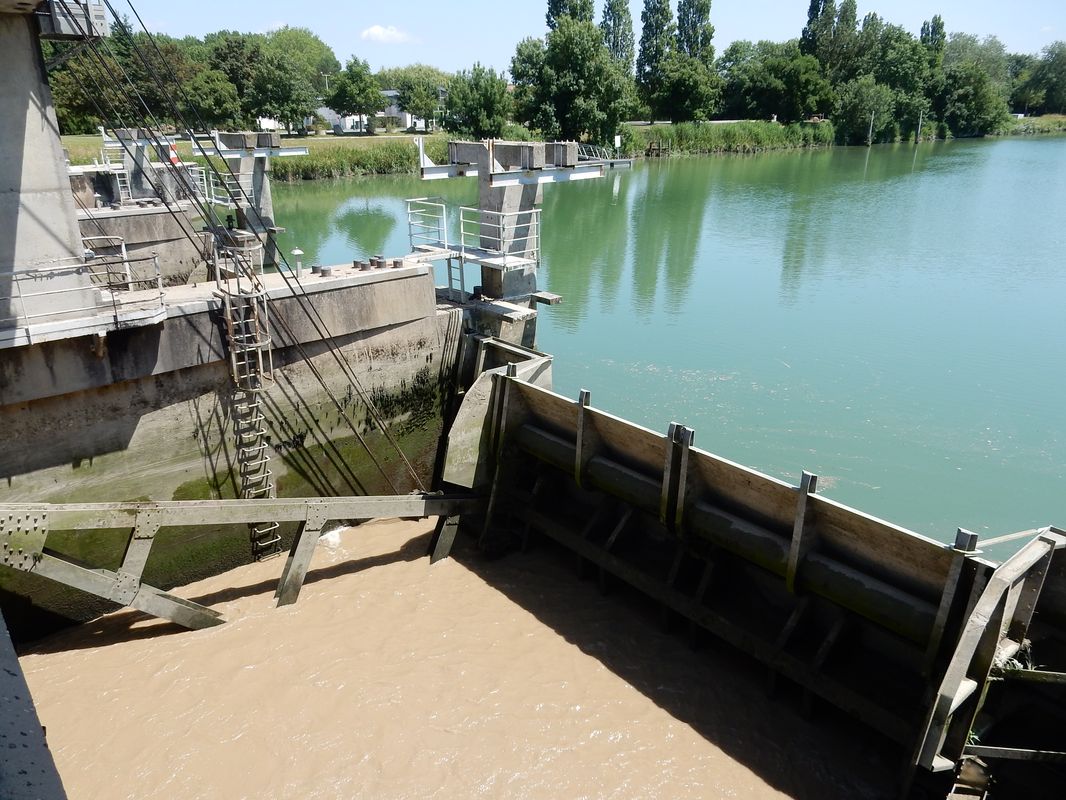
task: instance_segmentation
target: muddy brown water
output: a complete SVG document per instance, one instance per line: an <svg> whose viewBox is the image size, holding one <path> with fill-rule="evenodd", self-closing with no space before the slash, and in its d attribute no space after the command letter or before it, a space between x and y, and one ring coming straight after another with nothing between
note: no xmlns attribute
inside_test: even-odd
<svg viewBox="0 0 1066 800"><path fill-rule="evenodd" d="M767 697L763 669L710 640L694 651L682 636L660 630L652 608L623 592L601 597L592 582L577 581L572 562L545 548L489 562L461 545L455 557L432 566L424 556L432 522L379 522L329 534L320 546L298 604L276 610L272 596L282 564L277 560L242 568L176 591L223 611L228 624L191 633L131 611L119 612L38 643L20 658L70 798L93 798L849 798L891 796L893 771L879 738L827 711L804 719L792 697Z"/></svg>

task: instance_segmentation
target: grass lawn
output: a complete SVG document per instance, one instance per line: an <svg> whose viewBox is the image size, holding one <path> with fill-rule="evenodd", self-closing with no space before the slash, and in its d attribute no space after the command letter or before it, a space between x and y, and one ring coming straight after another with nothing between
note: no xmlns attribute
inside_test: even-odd
<svg viewBox="0 0 1066 800"><path fill-rule="evenodd" d="M379 146L395 142L408 143L413 140L413 134L402 133L396 134L386 134L344 136L340 137L329 135L302 137L282 136L282 147L306 146L312 154L317 151L332 150L356 150ZM63 146L67 149L71 164L91 164L94 159L100 160L101 139L99 135L69 135L62 137ZM191 143L178 141L177 148L179 155L184 158L193 156Z"/></svg>

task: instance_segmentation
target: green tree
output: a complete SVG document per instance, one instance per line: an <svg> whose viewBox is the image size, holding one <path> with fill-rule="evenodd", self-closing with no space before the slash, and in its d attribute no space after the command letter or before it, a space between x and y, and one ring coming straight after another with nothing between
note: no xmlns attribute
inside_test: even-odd
<svg viewBox="0 0 1066 800"><path fill-rule="evenodd" d="M945 70L951 67L958 67L970 64L976 65L988 78L993 89L1005 100L1009 97L1011 85L1009 58L1005 46L996 36L987 36L981 39L974 35L962 33L952 33L945 46L943 63Z"/></svg>
<svg viewBox="0 0 1066 800"><path fill-rule="evenodd" d="M956 136L981 136L993 131L1002 125L1008 113L1006 102L1001 89L977 61L964 61L948 67L945 71L945 84L942 104L944 121Z"/></svg>
<svg viewBox="0 0 1066 800"><path fill-rule="evenodd" d="M498 138L509 120L512 109L512 101L507 89L507 82L504 77L476 62L469 72L463 71L454 76L449 83L444 126L449 130L470 135L475 139Z"/></svg>
<svg viewBox="0 0 1066 800"><path fill-rule="evenodd" d="M1039 62L1034 68L1032 81L1039 91L1044 93L1044 110L1056 113L1066 113L1066 41L1059 40L1045 47Z"/></svg>
<svg viewBox="0 0 1066 800"><path fill-rule="evenodd" d="M398 104L401 109L424 121L427 131L433 126L440 101L441 84L431 76L420 76L416 74L411 74L402 79L398 87Z"/></svg>
<svg viewBox="0 0 1066 800"><path fill-rule="evenodd" d="M206 126L220 128L238 125L242 111L236 89L223 73L217 70L202 70L184 86L183 99L183 110L192 125L202 122Z"/></svg>
<svg viewBox="0 0 1066 800"><path fill-rule="evenodd" d="M512 63L511 73L516 89L516 113L519 120L541 131L546 138L580 139L586 136L602 143L611 140L631 106L630 83L621 66L607 49L599 29L590 22L577 21L569 17L560 17L556 29L550 33L545 41L530 39L520 42Z"/></svg>
<svg viewBox="0 0 1066 800"><path fill-rule="evenodd" d="M326 92L326 84L340 71L341 66L333 50L308 28L284 26L267 34L263 46L266 53L271 54L288 56L299 69L304 80L310 84L318 96L323 96Z"/></svg>
<svg viewBox="0 0 1066 800"><path fill-rule="evenodd" d="M799 121L816 114L827 114L833 109L834 99L832 88L823 75L818 61L814 56L801 53L797 40L782 43L763 41L756 44L744 41L732 43L717 63L718 70L725 80L725 114L730 117L748 117L766 119L776 115L781 122Z"/></svg>
<svg viewBox="0 0 1066 800"><path fill-rule="evenodd" d="M50 73L49 81L60 129L63 134L95 133L97 127L104 124L117 125L121 122L131 123L133 109L122 86L110 80L105 76L118 74L119 64L110 54L100 54L99 59L83 52L74 56L61 68Z"/></svg>
<svg viewBox="0 0 1066 800"><path fill-rule="evenodd" d="M568 16L578 21L593 22L594 10L593 0L548 0L548 7L546 15L546 22L549 29L554 31L557 27L559 19L564 16Z"/></svg>
<svg viewBox="0 0 1066 800"><path fill-rule="evenodd" d="M676 50L669 53L663 63L658 95L652 99L655 106L669 111L668 116L672 122L703 121L710 119L721 107L723 80L700 59Z"/></svg>
<svg viewBox="0 0 1066 800"><path fill-rule="evenodd" d="M255 116L272 118L284 124L290 133L294 127L302 128L304 119L313 114L318 102L316 93L303 72L291 58L282 54L273 53L266 55L259 61L249 94L250 106Z"/></svg>
<svg viewBox="0 0 1066 800"><path fill-rule="evenodd" d="M815 55L817 50L818 22L822 15L824 0L810 0L807 15L807 20L800 37L800 46L802 53L810 55Z"/></svg>
<svg viewBox="0 0 1066 800"><path fill-rule="evenodd" d="M942 68L947 37L943 19L939 14L933 16L931 20L923 22L920 34L920 40L927 53L930 70L934 71Z"/></svg>
<svg viewBox="0 0 1066 800"><path fill-rule="evenodd" d="M360 115L367 115L372 130L373 124L373 116L387 107L388 103L372 73L367 61L352 57L331 85L331 91L325 99L326 104L341 117Z"/></svg>
<svg viewBox="0 0 1066 800"><path fill-rule="evenodd" d="M634 66L634 51L635 43L632 18L628 0L606 0L604 7L602 20L600 26L608 50L621 65L627 75L632 74Z"/></svg>
<svg viewBox="0 0 1066 800"><path fill-rule="evenodd" d="M385 90L399 89L402 83L406 81L427 81L436 83L439 87L446 87L452 78L452 74L423 63L415 63L406 66L382 68L374 75L380 89Z"/></svg>
<svg viewBox="0 0 1066 800"><path fill-rule="evenodd" d="M846 144L862 142L869 144L882 139L886 129L892 125L896 99L891 88L879 83L869 74L865 74L849 82L839 88L837 108L833 118L838 137Z"/></svg>
<svg viewBox="0 0 1066 800"><path fill-rule="evenodd" d="M714 64L714 48L712 42L715 28L710 22L711 0L679 0L678 8L676 42L678 52L697 60L708 68ZM681 63L675 60L674 64L675 68Z"/></svg>
<svg viewBox="0 0 1066 800"><path fill-rule="evenodd" d="M842 0L837 10L836 19L833 29L831 55L826 75L833 85L841 84L855 77L857 73L860 53L859 49L856 0Z"/></svg>
<svg viewBox="0 0 1066 800"><path fill-rule="evenodd" d="M113 21L110 48L119 64L120 70L113 78L121 85L126 87L132 96L137 118L152 119L177 123L173 100L181 94L177 87L184 86L205 67L190 60L186 55L186 50L172 38L164 35L155 35L153 44L146 33L134 33L126 17ZM131 82L137 91L128 87Z"/></svg>
<svg viewBox="0 0 1066 800"><path fill-rule="evenodd" d="M512 59L510 73L514 88L514 117L536 131L544 132L557 131L558 127L549 84L554 80L554 74L546 74L545 68L546 58L545 40L528 37L517 44L515 55Z"/></svg>
<svg viewBox="0 0 1066 800"><path fill-rule="evenodd" d="M835 0L812 0L808 10L808 22L801 33L800 42L801 53L815 56L824 67L828 66L832 49L833 34L837 16Z"/></svg>
<svg viewBox="0 0 1066 800"><path fill-rule="evenodd" d="M669 0L645 0L641 16L642 24L642 31L636 65L636 82L644 99L651 107L653 116L661 114L664 110L653 105L650 99L663 96L660 86L663 70L663 64L673 45L675 27Z"/></svg>
<svg viewBox="0 0 1066 800"><path fill-rule="evenodd" d="M255 116L253 112L252 87L259 66L264 56L261 43L261 37L225 31L205 36L205 43L209 49L209 66L223 73L234 86L240 101L243 121L248 124Z"/></svg>

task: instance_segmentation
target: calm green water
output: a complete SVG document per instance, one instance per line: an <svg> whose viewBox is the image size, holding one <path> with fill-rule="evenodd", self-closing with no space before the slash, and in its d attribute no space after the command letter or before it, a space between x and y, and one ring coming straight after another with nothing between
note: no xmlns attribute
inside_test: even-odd
<svg viewBox="0 0 1066 800"><path fill-rule="evenodd" d="M565 304L542 311L539 345L556 356L556 390L568 395L588 387L595 405L664 432L671 419L696 428L696 445L796 483L802 468L820 474L820 489L830 497L944 541L961 525L992 536L1049 523L1066 524L1066 267L1066 138L1042 138L727 157L663 160L597 180L545 189L542 286L565 296ZM287 248L298 245L313 259L331 264L377 253L397 255L408 251L403 198L438 193L453 203L476 203L474 179L427 184L395 178L276 186L275 201Z"/></svg>

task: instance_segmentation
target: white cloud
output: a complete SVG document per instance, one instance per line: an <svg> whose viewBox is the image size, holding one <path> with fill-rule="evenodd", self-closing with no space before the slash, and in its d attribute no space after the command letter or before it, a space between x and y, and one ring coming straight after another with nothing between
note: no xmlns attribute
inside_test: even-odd
<svg viewBox="0 0 1066 800"><path fill-rule="evenodd" d="M360 39L388 44L394 44L411 42L412 38L409 34L391 25L387 26L374 25L362 31Z"/></svg>

